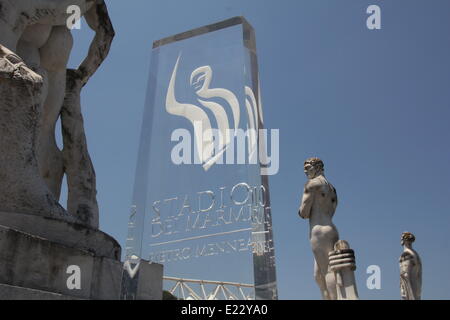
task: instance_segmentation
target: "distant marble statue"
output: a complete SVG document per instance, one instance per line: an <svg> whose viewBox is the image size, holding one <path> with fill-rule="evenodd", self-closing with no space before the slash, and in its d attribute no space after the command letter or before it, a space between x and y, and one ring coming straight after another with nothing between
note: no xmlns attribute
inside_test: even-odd
<svg viewBox="0 0 450 320"><path fill-rule="evenodd" d="M47 216L81 224L98 229L98 208L96 200L95 173L87 149L80 104L80 91L107 56L114 33L108 14L104 0L44 0L38 1L18 0L14 1L0 0L0 77L2 94L0 98L0 178L2 182L0 189L0 211ZM66 24L69 17L67 12L68 6L78 5L81 14L85 16L87 23L96 33L87 57L77 70L67 70L67 65L73 43L72 35ZM68 213L58 204L64 173L67 177L69 194L68 205ZM56 123L61 116L64 146L62 152L57 146L55 136Z"/></svg>
<svg viewBox="0 0 450 320"><path fill-rule="evenodd" d="M329 270L335 274L337 294L337 300L359 300L354 272L356 269L356 264L354 251L350 247L347 241L343 240L339 240L335 245L333 251L329 253Z"/></svg>
<svg viewBox="0 0 450 320"><path fill-rule="evenodd" d="M404 248L404 250L400 257L399 261L400 267L400 284L401 296L403 300L421 300L422 276L422 265L421 260L417 252L412 248L412 244L415 240L415 236L411 233L407 232L403 232L401 239L401 244Z"/></svg>
<svg viewBox="0 0 450 320"><path fill-rule="evenodd" d="M302 202L298 213L302 219L310 219L310 240L315 260L314 274L316 281L319 286L323 299L332 300L337 300L336 285L336 281L334 273L329 271L329 253L334 250L334 246L339 239L339 235L337 229L332 221L338 202L338 200L335 188L328 182L324 175L324 165L321 159L315 158L310 158L304 162L304 171L309 180L305 185Z"/></svg>

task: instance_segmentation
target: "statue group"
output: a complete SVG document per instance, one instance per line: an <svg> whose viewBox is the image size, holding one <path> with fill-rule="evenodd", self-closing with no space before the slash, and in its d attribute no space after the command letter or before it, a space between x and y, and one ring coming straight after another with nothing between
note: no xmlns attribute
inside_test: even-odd
<svg viewBox="0 0 450 320"><path fill-rule="evenodd" d="M71 299L76 298L100 300L117 299L121 296L123 265L121 261L121 247L115 239L99 230L99 210L97 202L96 175L88 150L81 107L81 91L108 56L115 33L104 0L0 0L0 151L0 250L5 253L0 258L0 299ZM162 265L143 264L136 279L141 279L134 295L137 299L159 299L162 295ZM82 17L95 34L90 44L88 54L75 70L67 67L74 43L72 29ZM80 274L89 275L80 278L79 288L75 290L67 284L67 271L69 266L77 266ZM66 209L59 203L64 175L67 180L68 193ZM62 148L58 147L55 135L57 129L62 131ZM153 277L151 281L144 277Z"/></svg>
<svg viewBox="0 0 450 320"><path fill-rule="evenodd" d="M98 228L98 207L96 199L96 185L95 172L88 152L81 111L80 96L81 90L96 71L108 54L114 34L104 1L90 0L54 0L32 1L18 0L14 1L0 0L0 79L1 83L0 118L0 149L9 151L0 155L0 175L2 182L0 186L0 212L15 212L52 217L82 224L89 227ZM88 55L76 70L66 68L73 45L71 30L67 26L68 15L67 10L70 5L77 6L89 25L95 33ZM64 175L67 175L68 191L67 212L58 204ZM56 123L61 120L63 143L62 151L58 148L55 137Z"/></svg>
<svg viewBox="0 0 450 320"><path fill-rule="evenodd" d="M336 189L326 178L324 172L324 162L318 158L310 158L304 162L304 171L308 179L304 187L302 201L298 213L301 218L310 220L310 240L314 258L314 276L324 300L353 300L358 299L357 287L353 271L357 268L354 253L345 240L340 240L338 231L332 220L338 204L338 199ZM402 236L401 244L405 247L400 259L400 279L401 297L405 300L417 300L421 298L422 270L421 260L416 251L412 249L412 244L415 240L414 235L406 231Z"/></svg>
<svg viewBox="0 0 450 320"><path fill-rule="evenodd" d="M0 150L9 152L0 152L0 225L10 224L10 228L17 225L14 214L26 216L26 232L33 229L40 238L51 220L62 221L92 230L99 230L99 211L96 198L96 182L95 171L88 151L81 110L80 92L107 57L115 34L104 0L42 0L38 1L20 0L0 0ZM338 204L336 189L324 176L324 163L316 157L306 160L304 168L308 181L305 186L299 216L310 221L310 240L315 261L314 276L324 299L359 299L354 274L356 267L354 252L346 241L340 239L338 231L332 220ZM403 252L400 259L401 297L409 300L421 298L421 273L422 267L419 255L411 248L415 238L411 233L403 233L402 238ZM67 9L71 6L77 6L89 26L95 33L87 56L77 69L68 69L68 63L73 44L71 31L67 26ZM113 249L108 250L103 246L92 250L102 258L107 257L120 267L120 248L114 240L108 238L105 242ZM67 210L59 204L63 176L67 176L68 192ZM63 141L62 151L58 148L55 136L56 125L60 119ZM61 241L65 246L71 237L54 231L51 241ZM45 226L32 226L35 220L27 216L44 217ZM73 246L81 245L79 239L73 236ZM102 274L100 267L95 272ZM43 278L50 276L43 273Z"/></svg>

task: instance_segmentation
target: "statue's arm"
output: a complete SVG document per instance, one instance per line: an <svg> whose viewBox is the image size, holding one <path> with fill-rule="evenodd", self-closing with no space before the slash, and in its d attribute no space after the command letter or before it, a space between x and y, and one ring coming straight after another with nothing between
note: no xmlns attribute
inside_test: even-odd
<svg viewBox="0 0 450 320"><path fill-rule="evenodd" d="M311 212L312 207L314 200L313 186L309 183L308 182L305 186L303 195L301 205L298 212L299 216L304 219L309 219Z"/></svg>
<svg viewBox="0 0 450 320"><path fill-rule="evenodd" d="M115 32L108 13L107 7L104 1L100 1L87 12L85 16L86 21L91 29L95 31L95 36L90 46L88 54L77 70L83 86L85 85L89 79L97 70L106 58L110 50L113 39L115 35Z"/></svg>

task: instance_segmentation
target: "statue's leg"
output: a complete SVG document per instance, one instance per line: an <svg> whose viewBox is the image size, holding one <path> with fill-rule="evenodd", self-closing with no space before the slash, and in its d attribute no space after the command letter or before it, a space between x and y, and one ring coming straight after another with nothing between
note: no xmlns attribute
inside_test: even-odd
<svg viewBox="0 0 450 320"><path fill-rule="evenodd" d="M325 300L330 300L330 299L327 288L326 281L326 280L321 271L316 260L315 259L314 268L314 276L315 280L319 287L322 295L322 299Z"/></svg>
<svg viewBox="0 0 450 320"><path fill-rule="evenodd" d="M61 26L59 27L54 27L47 42L41 49L41 66L47 70L48 74L48 94L44 105L43 116L41 123L38 153L38 159L40 171L49 188L56 198L59 200L64 173L63 155L56 142L55 135L56 124L60 114L65 94L66 72L68 62L73 43L72 35L66 27Z"/></svg>
<svg viewBox="0 0 450 320"><path fill-rule="evenodd" d="M332 300L337 300L337 296L336 277L334 273L335 272L330 272L328 271L325 277L326 287L327 285L327 291L329 295L329 299Z"/></svg>
<svg viewBox="0 0 450 320"><path fill-rule="evenodd" d="M67 70L67 91L63 107L61 113L64 146L63 150L64 164L66 172L68 185L68 198L67 209L70 214L74 215L87 225L96 229L99 227L99 212L96 196L96 177L94 168L88 151L81 108L80 95L82 86L80 81L74 70Z"/></svg>
<svg viewBox="0 0 450 320"><path fill-rule="evenodd" d="M313 241L313 252L315 259L317 267L317 271L316 280L319 284L322 291L326 291L327 299L332 300L337 300L337 294L335 277L333 273L328 271L329 262L329 258L328 253L332 251L333 247L330 242L326 241Z"/></svg>

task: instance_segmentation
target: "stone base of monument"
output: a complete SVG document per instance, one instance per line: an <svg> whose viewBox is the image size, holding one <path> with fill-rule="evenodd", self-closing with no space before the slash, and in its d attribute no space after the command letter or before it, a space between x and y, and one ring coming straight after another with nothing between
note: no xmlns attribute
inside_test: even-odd
<svg viewBox="0 0 450 320"><path fill-rule="evenodd" d="M52 219L29 215L0 213L0 299L36 299L43 300L54 299L58 300L77 299L115 300L120 298L123 264L120 260L121 250L120 245L110 236L98 230L89 229L83 226ZM152 292L152 296L147 294L145 298L156 299L162 299L162 270L161 266L155 266L155 275L149 282L140 285L147 289L142 292Z"/></svg>
<svg viewBox="0 0 450 320"><path fill-rule="evenodd" d="M13 286L11 286L0 284L0 300L82 300L82 299L71 296L54 293L38 290Z"/></svg>

